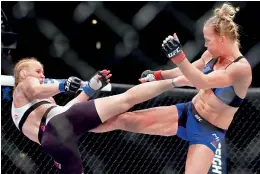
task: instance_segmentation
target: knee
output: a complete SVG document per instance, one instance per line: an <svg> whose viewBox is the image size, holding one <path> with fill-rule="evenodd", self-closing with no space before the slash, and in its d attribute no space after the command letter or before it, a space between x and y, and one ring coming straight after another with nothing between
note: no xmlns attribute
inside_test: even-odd
<svg viewBox="0 0 260 174"><path fill-rule="evenodd" d="M177 133L176 128L175 130L171 130L164 133L166 134L163 135L168 136L175 136Z"/></svg>
<svg viewBox="0 0 260 174"><path fill-rule="evenodd" d="M121 104L119 104L126 108L127 111L129 109L137 103L134 102L133 95L132 97L129 93L125 92L126 93L121 94Z"/></svg>
<svg viewBox="0 0 260 174"><path fill-rule="evenodd" d="M135 117L133 115L135 114L131 112L126 112L124 113L119 116L118 116L117 120L117 124L121 126L117 126L120 128L118 129L127 130L125 129L131 127L131 125L135 125L134 121Z"/></svg>
<svg viewBox="0 0 260 174"><path fill-rule="evenodd" d="M120 115L119 115L117 119L118 123L122 124L122 125L127 123L132 114L131 112L126 112L124 113Z"/></svg>
<svg viewBox="0 0 260 174"><path fill-rule="evenodd" d="M178 123L177 122L173 124L168 127L167 126L163 132L163 135L166 136L173 136L177 134L178 128Z"/></svg>

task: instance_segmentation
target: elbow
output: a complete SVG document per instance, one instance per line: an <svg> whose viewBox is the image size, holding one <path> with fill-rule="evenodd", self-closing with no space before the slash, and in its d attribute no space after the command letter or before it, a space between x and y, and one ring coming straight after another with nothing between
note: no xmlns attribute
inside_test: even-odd
<svg viewBox="0 0 260 174"><path fill-rule="evenodd" d="M194 86L197 90L204 89L208 88L208 87L207 83L195 83Z"/></svg>
<svg viewBox="0 0 260 174"><path fill-rule="evenodd" d="M38 90L32 89L30 92L31 99L38 99L39 95L40 94L36 91Z"/></svg>
<svg viewBox="0 0 260 174"><path fill-rule="evenodd" d="M30 95L27 95L31 97L29 98L33 100L35 99L39 99L40 92L39 91L37 88L38 87L32 87L32 88L28 90L28 94Z"/></svg>
<svg viewBox="0 0 260 174"><path fill-rule="evenodd" d="M209 82L207 78L206 77L202 77L202 78L194 83L194 87L199 90L202 89L207 89L209 85Z"/></svg>
<svg viewBox="0 0 260 174"><path fill-rule="evenodd" d="M194 85L194 86L197 90L204 89L205 89L203 86L199 85Z"/></svg>
<svg viewBox="0 0 260 174"><path fill-rule="evenodd" d="M198 86L196 85L195 85L193 86L198 90L202 89Z"/></svg>

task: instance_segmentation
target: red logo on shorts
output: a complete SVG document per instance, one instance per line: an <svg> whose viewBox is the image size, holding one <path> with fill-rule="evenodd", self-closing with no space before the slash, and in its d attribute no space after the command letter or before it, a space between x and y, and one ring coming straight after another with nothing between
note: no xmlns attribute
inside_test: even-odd
<svg viewBox="0 0 260 174"><path fill-rule="evenodd" d="M44 131L45 131L45 126L41 126L41 130Z"/></svg>
<svg viewBox="0 0 260 174"><path fill-rule="evenodd" d="M214 140L210 143L216 148L217 148L217 144L216 140Z"/></svg>
<svg viewBox="0 0 260 174"><path fill-rule="evenodd" d="M216 149L218 144L220 140L220 139L216 133L214 133L211 135L215 138L214 139L211 143Z"/></svg>
<svg viewBox="0 0 260 174"><path fill-rule="evenodd" d="M55 167L59 168L60 170L61 168L61 164L60 164L55 161L54 162Z"/></svg>

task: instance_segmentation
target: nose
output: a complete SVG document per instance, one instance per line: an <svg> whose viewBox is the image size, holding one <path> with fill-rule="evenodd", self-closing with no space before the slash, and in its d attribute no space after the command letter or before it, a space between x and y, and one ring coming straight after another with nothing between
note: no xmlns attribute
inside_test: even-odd
<svg viewBox="0 0 260 174"><path fill-rule="evenodd" d="M40 77L42 78L46 78L45 77L42 73Z"/></svg>

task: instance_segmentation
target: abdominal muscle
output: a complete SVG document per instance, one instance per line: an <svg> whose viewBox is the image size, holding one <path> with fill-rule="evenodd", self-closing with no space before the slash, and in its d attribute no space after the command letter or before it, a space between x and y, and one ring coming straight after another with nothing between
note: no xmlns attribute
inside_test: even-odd
<svg viewBox="0 0 260 174"><path fill-rule="evenodd" d="M212 124L220 128L227 130L233 119L234 115L238 109L239 108L234 108L227 105L218 99L215 95L211 89L201 89L197 95L193 98L192 102L200 116Z"/></svg>
<svg viewBox="0 0 260 174"><path fill-rule="evenodd" d="M29 138L31 140L39 144L40 144L39 140L38 139L39 128L40 126L41 120L43 116L47 109L53 105L54 104L47 104L40 106L32 112L30 113L23 126L22 129L23 134Z"/></svg>

